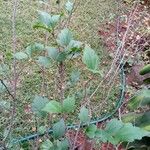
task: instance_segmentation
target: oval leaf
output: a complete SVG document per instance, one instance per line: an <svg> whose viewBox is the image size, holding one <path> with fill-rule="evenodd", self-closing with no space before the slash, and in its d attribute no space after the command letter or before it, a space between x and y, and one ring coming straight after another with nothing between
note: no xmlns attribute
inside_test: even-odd
<svg viewBox="0 0 150 150"><path fill-rule="evenodd" d="M83 56L83 60L82 58L84 64L86 65L89 70L97 71L99 63L99 59L97 55L93 49L92 49L88 46L86 46L84 50Z"/></svg>
<svg viewBox="0 0 150 150"><path fill-rule="evenodd" d="M49 113L61 113L62 112L62 108L60 103L56 101L53 100L48 103L46 105L42 110Z"/></svg>
<svg viewBox="0 0 150 150"><path fill-rule="evenodd" d="M56 59L58 62L62 62L66 60L67 56L66 52L59 52L59 53Z"/></svg>
<svg viewBox="0 0 150 150"><path fill-rule="evenodd" d="M59 53L58 49L57 49L54 47L46 47L47 53L48 51L48 56L53 59L56 60L57 57Z"/></svg>
<svg viewBox="0 0 150 150"><path fill-rule="evenodd" d="M13 55L16 59L20 60L24 59L28 59L28 55L26 53L22 52L18 52Z"/></svg>
<svg viewBox="0 0 150 150"><path fill-rule="evenodd" d="M60 15L54 15L51 17L50 24L51 28L54 28L58 22L60 18Z"/></svg>
<svg viewBox="0 0 150 150"><path fill-rule="evenodd" d="M34 43L30 45L26 48L25 52L31 57L34 52L43 51L44 49L44 45L40 43Z"/></svg>
<svg viewBox="0 0 150 150"><path fill-rule="evenodd" d="M55 138L59 138L63 136L64 136L66 129L66 127L63 119L60 120L60 121L54 124L53 129L53 134Z"/></svg>
<svg viewBox="0 0 150 150"><path fill-rule="evenodd" d="M50 58L42 56L39 56L37 62L42 66L46 67L46 68L50 67L51 63Z"/></svg>
<svg viewBox="0 0 150 150"><path fill-rule="evenodd" d="M112 144L116 145L120 143L121 142L133 142L133 141L138 139L138 140L142 139L142 137L149 135L149 132L146 131L141 129L141 128L133 126L131 123L124 123L121 121L116 119L112 119L111 121L107 123L106 128L103 130L98 129L95 134L97 135L95 136L99 138L104 142L110 142Z"/></svg>
<svg viewBox="0 0 150 150"><path fill-rule="evenodd" d="M46 25L39 22L36 22L33 26L34 29L43 29L49 32L53 31L52 30L52 29L46 26Z"/></svg>
<svg viewBox="0 0 150 150"><path fill-rule="evenodd" d="M65 28L65 30L64 28L58 36L57 41L59 45L64 46L68 46L70 42L73 38L71 31L69 29Z"/></svg>
<svg viewBox="0 0 150 150"><path fill-rule="evenodd" d="M70 144L68 140L66 139L65 139L62 141L57 140L57 147L58 149L56 150L68 150L70 146Z"/></svg>
<svg viewBox="0 0 150 150"><path fill-rule="evenodd" d="M86 107L82 107L79 114L79 118L82 123L89 123L90 119L89 116L89 112L87 108Z"/></svg>
<svg viewBox="0 0 150 150"><path fill-rule="evenodd" d="M36 95L31 106L33 112L37 115L41 117L45 116L46 114L46 113L42 111L42 110L49 101L47 98L40 96L38 96Z"/></svg>
<svg viewBox="0 0 150 150"><path fill-rule="evenodd" d="M75 108L75 98L73 97L69 97L63 101L63 111L69 113L69 112L73 112Z"/></svg>
<svg viewBox="0 0 150 150"><path fill-rule="evenodd" d="M44 142L43 142L40 148L42 150L54 150L53 143L48 139Z"/></svg>
<svg viewBox="0 0 150 150"><path fill-rule="evenodd" d="M97 130L97 126L93 124L89 126L86 130L86 135L90 138L94 138L95 137L95 133Z"/></svg>
<svg viewBox="0 0 150 150"><path fill-rule="evenodd" d="M38 18L40 22L46 25L47 25L47 28L49 26L51 18L51 15L46 12L42 11L38 11L39 15L39 18Z"/></svg>

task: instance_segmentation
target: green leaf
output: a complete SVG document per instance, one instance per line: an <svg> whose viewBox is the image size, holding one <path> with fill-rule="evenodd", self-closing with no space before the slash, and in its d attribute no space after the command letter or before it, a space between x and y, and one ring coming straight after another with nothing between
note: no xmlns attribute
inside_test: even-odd
<svg viewBox="0 0 150 150"><path fill-rule="evenodd" d="M60 15L54 15L51 17L50 24L51 28L54 28L58 22L60 18Z"/></svg>
<svg viewBox="0 0 150 150"><path fill-rule="evenodd" d="M148 90L144 90L142 91L143 99L144 100L142 100L140 105L142 106L149 105L150 107L150 89Z"/></svg>
<svg viewBox="0 0 150 150"><path fill-rule="evenodd" d="M142 139L142 137L147 136L149 133L148 132L143 130L138 127L133 126L131 123L126 123L120 130L119 129L117 134L116 132L115 138L117 138L119 142L123 142L121 141L128 142L133 142L135 139L138 140Z"/></svg>
<svg viewBox="0 0 150 150"><path fill-rule="evenodd" d="M148 105L150 105L150 90L143 90L141 91L136 95L132 98L130 100L128 103L128 108L132 110L133 110L141 106Z"/></svg>
<svg viewBox="0 0 150 150"><path fill-rule="evenodd" d="M13 53L9 51L7 51L6 50L5 55L6 60L12 60L13 58Z"/></svg>
<svg viewBox="0 0 150 150"><path fill-rule="evenodd" d="M89 126L86 130L86 135L90 138L94 138L95 137L95 133L97 130L97 126L93 124Z"/></svg>
<svg viewBox="0 0 150 150"><path fill-rule="evenodd" d="M150 111L146 112L138 117L134 120L135 125L145 130L150 132Z"/></svg>
<svg viewBox="0 0 150 150"><path fill-rule="evenodd" d="M77 58L75 57L79 56L80 53L82 49L81 50L82 43L78 41L72 40L71 40L65 51L67 51L68 55L68 58L72 59L73 58Z"/></svg>
<svg viewBox="0 0 150 150"><path fill-rule="evenodd" d="M52 15L52 16L46 12L40 11L39 12L39 17L38 22L32 27L37 28L39 28L47 30L49 32L51 32L54 28L58 22L60 18L60 15Z"/></svg>
<svg viewBox="0 0 150 150"><path fill-rule="evenodd" d="M62 141L57 141L57 150L68 150L70 145L69 146L69 141L66 139Z"/></svg>
<svg viewBox="0 0 150 150"><path fill-rule="evenodd" d="M144 75L150 73L150 64L148 64L145 66L144 67L140 72L140 75Z"/></svg>
<svg viewBox="0 0 150 150"><path fill-rule="evenodd" d="M22 52L18 52L13 55L14 57L15 58L19 60L28 59L28 55L26 53Z"/></svg>
<svg viewBox="0 0 150 150"><path fill-rule="evenodd" d="M71 73L71 77L70 78L71 84L74 84L78 82L80 78L80 71L76 69L75 71L74 69Z"/></svg>
<svg viewBox="0 0 150 150"><path fill-rule="evenodd" d="M54 59L55 61L58 56L59 52L57 48L53 47L46 47L47 53L48 51L48 56L53 59Z"/></svg>
<svg viewBox="0 0 150 150"><path fill-rule="evenodd" d="M66 127L63 119L60 120L60 121L54 124L53 129L53 134L56 139L57 137L57 139L62 137L63 136L64 136L66 129Z"/></svg>
<svg viewBox="0 0 150 150"><path fill-rule="evenodd" d="M66 28L62 30L58 36L57 41L57 42L60 46L64 46L67 47L68 46L70 42L73 38L72 34L69 29Z"/></svg>
<svg viewBox="0 0 150 150"><path fill-rule="evenodd" d="M38 11L39 15L39 16L38 20L41 21L39 22L47 26L48 27L49 27L51 18L51 15L46 12L42 11Z"/></svg>
<svg viewBox="0 0 150 150"><path fill-rule="evenodd" d="M40 126L38 129L38 133L40 134L44 134L46 131L46 127L44 126Z"/></svg>
<svg viewBox="0 0 150 150"><path fill-rule="evenodd" d="M71 13L73 9L73 5L75 5L71 2L69 1L71 0L68 0L66 4L65 5L66 10L70 13Z"/></svg>
<svg viewBox="0 0 150 150"><path fill-rule="evenodd" d="M93 49L92 49L88 46L86 46L83 53L83 59L82 57L83 62L87 67L88 69L94 72L96 72L98 68L99 63L99 59L97 55Z"/></svg>
<svg viewBox="0 0 150 150"><path fill-rule="evenodd" d="M31 57L34 52L42 51L45 50L44 45L40 43L34 43L30 45L26 48L25 52Z"/></svg>
<svg viewBox="0 0 150 150"><path fill-rule="evenodd" d="M49 101L47 98L40 96L38 96L36 95L33 101L32 106L32 111L37 115L41 117L43 117L47 114L46 113L42 111L42 110Z"/></svg>
<svg viewBox="0 0 150 150"><path fill-rule="evenodd" d="M79 41L73 40L71 40L68 46L70 48L75 48L73 47L80 48L81 47L83 43Z"/></svg>
<svg viewBox="0 0 150 150"><path fill-rule="evenodd" d="M98 129L95 133L95 138L97 138L104 143L108 142L107 141L111 143L112 144L116 145L116 143L118 143L111 135L104 130Z"/></svg>
<svg viewBox="0 0 150 150"><path fill-rule="evenodd" d="M34 43L31 45L32 49L32 51L41 51L45 50L44 45L40 43L34 42L36 43Z"/></svg>
<svg viewBox="0 0 150 150"><path fill-rule="evenodd" d="M68 46L68 49L79 48L77 49L81 48L81 47L83 43L79 41L71 40Z"/></svg>
<svg viewBox="0 0 150 150"><path fill-rule="evenodd" d="M82 123L89 123L90 120L89 115L88 109L86 107L82 107L79 114L79 118Z"/></svg>
<svg viewBox="0 0 150 150"><path fill-rule="evenodd" d="M73 112L75 108L75 98L73 97L70 97L66 98L63 102L63 111L69 113L69 112Z"/></svg>
<svg viewBox="0 0 150 150"><path fill-rule="evenodd" d="M46 105L42 110L49 113L61 113L62 112L62 108L60 103L56 101L53 100L48 103Z"/></svg>
<svg viewBox="0 0 150 150"><path fill-rule="evenodd" d="M48 139L44 142L43 142L40 148L40 150L54 150L53 143Z"/></svg>
<svg viewBox="0 0 150 150"><path fill-rule="evenodd" d="M106 126L105 131L108 131L106 132L112 134L110 135L114 135L117 133L115 132L119 132L117 131L123 127L123 123L120 121L116 119L112 119Z"/></svg>
<svg viewBox="0 0 150 150"><path fill-rule="evenodd" d="M34 29L43 29L49 32L53 31L52 30L52 29L46 26L46 25L39 22L36 22L33 26Z"/></svg>
<svg viewBox="0 0 150 150"><path fill-rule="evenodd" d="M50 58L42 56L39 56L37 62L42 66L43 66L47 68L49 68L51 64L51 62Z"/></svg>
<svg viewBox="0 0 150 150"><path fill-rule="evenodd" d="M56 59L58 62L62 62L66 60L67 56L66 52L60 52L57 57Z"/></svg>
<svg viewBox="0 0 150 150"><path fill-rule="evenodd" d="M139 140L143 137L148 135L150 133L148 132L143 130L138 127L133 126L131 123L123 123L123 122L116 119L112 119L111 121L107 123L106 127L103 132L102 136L100 135L99 135L102 139L103 137L106 143L106 139L107 137L107 141L111 143L116 145L120 143L121 142L132 142L137 139Z"/></svg>

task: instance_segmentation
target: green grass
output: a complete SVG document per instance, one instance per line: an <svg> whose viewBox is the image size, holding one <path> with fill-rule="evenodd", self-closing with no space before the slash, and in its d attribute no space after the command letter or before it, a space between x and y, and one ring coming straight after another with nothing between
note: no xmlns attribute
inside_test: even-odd
<svg viewBox="0 0 150 150"><path fill-rule="evenodd" d="M99 37L97 33L99 26L100 22L101 22L107 17L108 20L110 13L114 13L113 12L114 7L110 7L116 3L112 0L103 2L98 2L95 0L89 1L83 0L78 7L72 18L72 25L73 29L82 41L84 41L92 45L93 47L98 48L99 41ZM32 27L36 17L37 10L42 10L42 8L38 3L37 1L31 1L28 0L24 1L20 1L18 8L17 15L16 27L17 33L17 45L18 51L23 50L26 46L32 42L39 40L41 40L40 36L37 31L35 31ZM4 52L9 51L7 52L11 51L12 35L12 25L11 21L12 9L12 3L13 2L9 1L0 0L0 22L1 26L0 31L0 51ZM52 7L53 9L53 6L49 6ZM77 34L80 33L82 34Z"/></svg>

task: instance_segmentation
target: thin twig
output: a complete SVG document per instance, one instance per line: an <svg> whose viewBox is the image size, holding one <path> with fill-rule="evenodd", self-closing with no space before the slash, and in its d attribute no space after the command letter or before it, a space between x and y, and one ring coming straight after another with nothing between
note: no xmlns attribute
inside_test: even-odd
<svg viewBox="0 0 150 150"><path fill-rule="evenodd" d="M112 78L111 80L110 78L110 81L108 85L106 86L109 87L110 87L107 95L105 99L106 100L102 102L101 105L102 107L104 102L105 104L105 102L108 98L112 88L115 82L114 81L116 80L114 80L116 76L119 71L121 64L119 64ZM135 54L142 49L141 47L141 49L137 49L133 54L134 55ZM129 59L129 58L125 60L124 63L125 64ZM124 58L123 56L122 60L122 62ZM125 53L124 56L126 55ZM110 85L111 83L111 87ZM112 79L113 79L113 80L112 81Z"/></svg>
<svg viewBox="0 0 150 150"><path fill-rule="evenodd" d="M11 96L14 101L15 99L14 95L10 92L7 86L1 78L0 81L5 88L9 95Z"/></svg>
<svg viewBox="0 0 150 150"><path fill-rule="evenodd" d="M79 1L77 4L77 0L74 1L73 9L70 14L68 18L67 25L66 26L68 27L72 18L73 13L75 12L78 7L80 3Z"/></svg>
<svg viewBox="0 0 150 150"><path fill-rule="evenodd" d="M111 68L110 67L110 69L101 81L98 85L97 87L91 95L90 98L91 99L96 93L101 86L103 82L107 79L110 74L111 70L110 72ZM126 50L128 50L140 39L136 40L126 49L125 48L125 53L128 51ZM143 33L140 38L141 38L147 33ZM125 54L123 55L125 56ZM116 71L118 71L117 69ZM129 59L129 58L128 57L128 59Z"/></svg>
<svg viewBox="0 0 150 150"><path fill-rule="evenodd" d="M133 17L137 9L137 5L134 5L133 10L134 10L132 13L132 10L128 20L126 32L125 32L123 37L122 40L122 41L119 47L118 47L116 52L115 55L114 59L111 65L110 69L108 73L109 74L114 70L114 66L119 58L120 58L120 56L124 48L124 47L128 33L133 19Z"/></svg>
<svg viewBox="0 0 150 150"><path fill-rule="evenodd" d="M115 71L114 75L112 77L109 82L108 86L110 87L107 95L105 99L105 101L108 99L109 95L114 84L114 80L117 74L118 73L121 66L121 64L120 62L116 70ZM125 52L121 60L119 61L122 62L123 62L125 56ZM124 63L128 61L126 59L126 61ZM112 84L111 86L109 85ZM139 50L138 49L138 51L139 51ZM137 51L136 50L136 52L137 52Z"/></svg>
<svg viewBox="0 0 150 150"><path fill-rule="evenodd" d="M15 116L16 106L16 95L17 79L17 67L16 58L14 58L13 63L13 73L14 71L13 78L13 96L10 92L7 87L1 79L1 82L5 87L10 96L12 97L13 101L11 117L9 128L7 134L3 140L4 143L11 132L13 125L13 121ZM12 19L12 47L14 55L16 53L17 45L16 40L17 42L16 37L16 14L17 10L18 0L13 0L13 7L12 16L13 14Z"/></svg>
<svg viewBox="0 0 150 150"><path fill-rule="evenodd" d="M42 83L41 92L44 97L46 92L47 96L48 96L47 87L45 79L45 69L44 65L41 69L42 75ZM45 33L45 48L48 44L48 38L49 36L47 30ZM46 5L44 5L44 10L47 11L49 6L49 5L44 4ZM44 56L46 56L46 50L44 53ZM48 4L48 2L46 3Z"/></svg>
<svg viewBox="0 0 150 150"><path fill-rule="evenodd" d="M63 28L68 27L70 24L71 19L74 12L75 12L79 5L79 1L77 4L77 0L75 0L73 6L73 8L68 17L67 22L64 23Z"/></svg>
<svg viewBox="0 0 150 150"><path fill-rule="evenodd" d="M81 123L80 123L77 130L74 141L72 150L75 150L76 146L76 144L79 132L80 131Z"/></svg>
<svg viewBox="0 0 150 150"><path fill-rule="evenodd" d="M16 30L16 18L17 6L18 0L13 0L13 9L12 24L12 29L13 39L12 37L13 43L13 52L15 55L17 47ZM14 96L16 100L16 92L17 80L16 76L17 78L17 67L16 58L14 57L13 65L14 71L14 86L13 84L14 92Z"/></svg>

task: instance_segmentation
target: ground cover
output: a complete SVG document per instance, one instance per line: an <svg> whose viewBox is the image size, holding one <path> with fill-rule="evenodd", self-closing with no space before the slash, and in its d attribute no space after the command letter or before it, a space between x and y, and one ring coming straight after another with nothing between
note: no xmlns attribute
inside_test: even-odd
<svg viewBox="0 0 150 150"><path fill-rule="evenodd" d="M31 109L33 100L36 95L47 96L51 101L57 97L56 90L54 84L55 75L56 68L44 71L33 61L29 61L29 65L27 65L23 62L17 64L17 69L20 73L17 84L17 94L16 113L14 121L14 128L10 139L16 137L25 135L31 133L36 133L39 126L43 125L49 126L51 120L57 121L56 120L61 117L54 115L52 120L51 116L47 116L47 118L43 119L36 117L33 113ZM96 50L100 58L101 62L99 68L101 68L103 76L106 74L111 64L114 53L107 50L109 49L103 44L106 44L104 38L101 42L100 37L102 37L98 31L100 30L101 26L104 21L111 23L116 17L117 5L114 1L98 1L100 2L94 1L81 1L71 19L71 27L74 32L75 37L82 42L90 44L92 48ZM35 1L20 1L18 7L16 27L17 35L17 51L21 51L25 49L31 43L38 42L45 43L45 36L42 31L38 32L39 31L33 29L33 25L37 17L36 13L38 9L39 10L47 9L47 11L57 12L58 7L53 0L50 5L46 7L42 4ZM73 61L69 64L67 64L66 75L67 86L69 87L66 91L65 96L69 95L71 91L75 91L77 101L78 107L75 112L75 113L65 117L69 123L73 123L78 119L76 115L79 111L79 106L88 102L84 101L84 96L87 97L91 95L97 87L96 85L102 81L102 77L93 75L86 70L85 70L80 58L75 61ZM98 90L94 96L88 107L91 113L90 114L93 118L109 112L114 109L114 106L119 95L120 85L118 71L114 78L108 78L104 83ZM8 1L4 1L0 0L1 6L0 14L2 27L0 30L1 46L0 48L1 52L0 54L1 62L7 64L8 68L11 68L12 57L12 29L11 25L12 3ZM7 110L1 112L2 115L1 120L1 131L5 130L5 134L7 134L7 127L9 126L10 116L10 112ZM11 97L7 94L1 94L1 99L5 100L9 110L9 102L11 102ZM10 74L1 76L3 80L6 80L9 75L10 83L7 85L11 85L11 80L11 76L13 76L12 70L10 70ZM72 81L78 79L81 73L80 79L76 86L70 85ZM41 139L31 142L31 146L37 145ZM54 41L50 35L46 41ZM89 88L85 88L86 90L82 89L88 85ZM3 132L1 132L1 136L3 139ZM64 3L63 1L60 7L62 7ZM43 72L44 74L44 81L43 78ZM81 68L80 70L77 68Z"/></svg>
<svg viewBox="0 0 150 150"><path fill-rule="evenodd" d="M15 129L16 136L25 134L33 131L36 126L36 118L32 115L31 106L35 94L44 95L48 94L48 97L52 99L56 95L53 92L53 82L50 80L54 78L53 73L56 70L51 70L46 73L46 83L48 86L48 93L44 93L41 91L42 77L42 72L37 65L33 62L29 63L32 67L32 69L27 65L23 63L18 63L17 70L20 71L20 74L17 85L17 94L18 100L16 106ZM100 41L98 33L99 24L105 19L112 19L115 8L115 3L112 1L101 2L97 3L94 1L81 1L76 10L72 18L71 25L73 31L76 37L83 42L88 43L95 49L101 58L101 61L106 60L107 56L103 45ZM45 39L42 32L38 33L38 31L33 29L33 25L36 20L37 16L37 10L44 9L45 6L36 1L19 1L16 20L17 51L21 51L25 49L29 44L40 41L44 43ZM0 56L1 58L1 62L6 64L11 69L12 55L12 6L13 5L11 1L5 1L1 0L0 3L0 14L1 27L0 32L1 46L0 50L1 50ZM92 107L95 105L101 105L99 102L102 97L102 92L100 91L95 95L97 95L91 105L91 110L95 116L99 116L100 113L106 113L113 105L108 107L107 103L103 102L103 106L105 105L101 111L99 108L100 106ZM5 116L9 116L9 112L7 111L2 113L1 122L1 130L8 126L10 118ZM118 90L117 85L115 90L109 95L110 101L116 101ZM53 0L48 7L48 11L57 11L57 6ZM93 86L101 80L95 76L95 81L90 82L92 91L97 87ZM79 83L77 87L71 89L73 90L78 89L77 94L82 94L82 88L83 85ZM11 102L11 98L10 98L7 93L3 95L1 93L1 99L6 100L6 98L8 103ZM72 67L72 66L69 67L68 74L69 74L76 68L80 66L80 64L76 62L76 66ZM10 70L9 78L11 82L13 74L12 70ZM80 80L84 81L84 73ZM3 75L3 80L7 79L7 76ZM107 68L107 64L104 63L103 67ZM92 76L89 72L88 77ZM81 32L81 36L77 34ZM3 132L1 132L1 136L3 136ZM72 122L74 118L70 120ZM113 7L110 6L113 4ZM64 4L62 1L62 5ZM50 38L47 40L51 40Z"/></svg>

